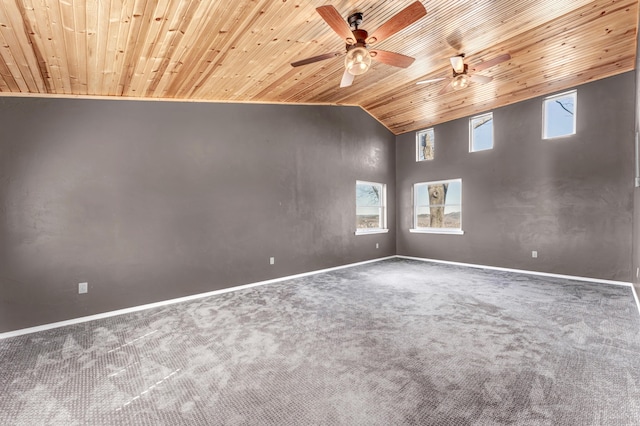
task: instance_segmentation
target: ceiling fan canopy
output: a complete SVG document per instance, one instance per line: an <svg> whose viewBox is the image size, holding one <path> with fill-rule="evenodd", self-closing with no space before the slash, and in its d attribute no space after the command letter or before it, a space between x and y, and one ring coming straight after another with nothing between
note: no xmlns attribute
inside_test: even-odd
<svg viewBox="0 0 640 426"><path fill-rule="evenodd" d="M426 15L426 10L420 1L416 1L391 18L370 35L364 30L359 28L363 20L363 14L359 12L353 13L346 22L333 5L320 6L316 10L322 18L344 41L346 45L346 52L332 52L290 63L294 68L339 56L345 53L345 68L340 87L346 87L351 85L355 76L363 74L370 68L372 59L385 64L397 67L405 68L411 65L415 59L411 57L397 53L376 49L370 50L368 45L380 42L402 30Z"/></svg>

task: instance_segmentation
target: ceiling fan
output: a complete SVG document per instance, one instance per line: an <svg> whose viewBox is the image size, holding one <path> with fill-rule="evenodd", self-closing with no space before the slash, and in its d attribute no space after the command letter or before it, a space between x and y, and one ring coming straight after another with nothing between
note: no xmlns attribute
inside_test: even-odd
<svg viewBox="0 0 640 426"><path fill-rule="evenodd" d="M464 61L465 54L463 53L450 58L451 65L453 70L453 76L419 81L415 84L424 84L447 80L447 81L438 94L443 94L453 90L459 90L467 87L472 82L480 84L484 84L492 81L492 77L474 74L511 59L510 54L506 53L498 56L490 60L481 63L472 68L470 74L468 65Z"/></svg>
<svg viewBox="0 0 640 426"><path fill-rule="evenodd" d="M322 18L339 36L345 40L346 46L345 70L339 87L347 87L351 85L356 75L361 75L369 69L372 59L388 65L404 68L408 67L414 62L415 58L392 52L377 49L369 50L368 45L380 42L400 31L426 15L426 10L420 1L416 1L391 18L370 35L365 30L359 29L363 19L363 14L359 12L351 14L346 22L333 5L320 6L316 10ZM343 55L345 51L337 51L323 54L291 63L291 66L296 67L309 64Z"/></svg>

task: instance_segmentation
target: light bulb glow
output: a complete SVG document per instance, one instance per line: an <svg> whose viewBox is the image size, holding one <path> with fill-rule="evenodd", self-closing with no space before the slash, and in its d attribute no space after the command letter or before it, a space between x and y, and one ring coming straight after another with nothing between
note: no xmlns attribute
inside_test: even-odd
<svg viewBox="0 0 640 426"><path fill-rule="evenodd" d="M371 56L366 48L362 46L358 46L348 51L348 52L345 58L345 67L348 72L353 75L361 75L369 69L371 62Z"/></svg>
<svg viewBox="0 0 640 426"><path fill-rule="evenodd" d="M470 81L469 76L466 74L460 74L454 77L452 84L452 88L455 90L459 90L465 88L469 85Z"/></svg>

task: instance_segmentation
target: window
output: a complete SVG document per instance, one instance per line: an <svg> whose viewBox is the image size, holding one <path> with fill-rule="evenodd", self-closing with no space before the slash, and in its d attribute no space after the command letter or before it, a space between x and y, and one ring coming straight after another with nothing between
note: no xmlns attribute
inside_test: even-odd
<svg viewBox="0 0 640 426"><path fill-rule="evenodd" d="M428 128L430 129L423 130L416 133L416 161L434 160L434 128Z"/></svg>
<svg viewBox="0 0 640 426"><path fill-rule="evenodd" d="M388 232L386 228L386 185L378 183L361 181L356 181L356 235L362 234Z"/></svg>
<svg viewBox="0 0 640 426"><path fill-rule="evenodd" d="M470 118L470 152L475 152L485 150L493 149L493 117L491 113L481 115Z"/></svg>
<svg viewBox="0 0 640 426"><path fill-rule="evenodd" d="M572 135L576 133L576 115L577 93L575 90L563 93L545 98L543 105L543 139L549 139Z"/></svg>
<svg viewBox="0 0 640 426"><path fill-rule="evenodd" d="M414 204L414 228L409 231L413 232L440 233L463 234L461 226L461 200L462 184L461 179L455 179L451 180L439 181L414 184L413 192Z"/></svg>

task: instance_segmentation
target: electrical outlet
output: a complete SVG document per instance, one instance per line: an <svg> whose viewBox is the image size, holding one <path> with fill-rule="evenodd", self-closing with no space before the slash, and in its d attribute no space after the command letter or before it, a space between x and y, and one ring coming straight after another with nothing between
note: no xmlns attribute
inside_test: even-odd
<svg viewBox="0 0 640 426"><path fill-rule="evenodd" d="M532 258L537 258L538 256L538 252L536 251L532 251Z"/></svg>
<svg viewBox="0 0 640 426"><path fill-rule="evenodd" d="M270 265L274 265L275 263L275 259L274 257L270 257Z"/></svg>
<svg viewBox="0 0 640 426"><path fill-rule="evenodd" d="M379 247L379 243L376 243L376 249L380 248Z"/></svg>
<svg viewBox="0 0 640 426"><path fill-rule="evenodd" d="M88 293L88 284L87 282L83 282L78 284L78 292L79 294L83 294Z"/></svg>

